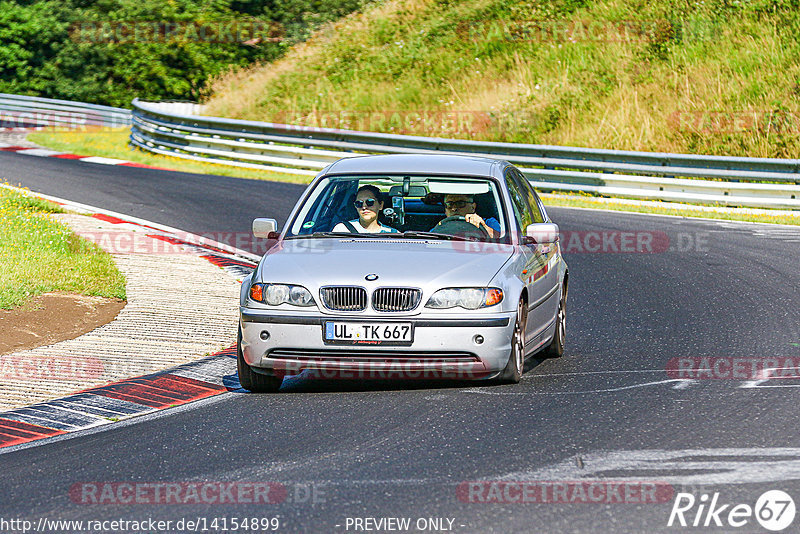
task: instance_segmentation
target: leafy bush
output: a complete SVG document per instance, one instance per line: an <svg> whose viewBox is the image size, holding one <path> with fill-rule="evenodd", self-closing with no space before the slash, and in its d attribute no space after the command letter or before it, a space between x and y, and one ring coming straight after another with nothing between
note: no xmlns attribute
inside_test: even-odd
<svg viewBox="0 0 800 534"><path fill-rule="evenodd" d="M134 97L157 100L198 100L203 94L208 79L223 72L279 57L291 44L304 39L319 25L361 7L365 0L269 0L249 1L213 0L207 1L185 0L103 0L96 2L81 0L36 0L31 2L2 0L0 8L0 92L32 95L127 107ZM191 28L221 22L235 28L255 29L253 36L266 36L261 41L246 43L237 37L235 42L210 42L192 33ZM146 31L148 23L161 23L162 35L153 39L154 32L141 31L138 36L127 30L135 22ZM171 23L183 24L173 38L163 39L164 28ZM264 31L252 24L263 22Z"/></svg>

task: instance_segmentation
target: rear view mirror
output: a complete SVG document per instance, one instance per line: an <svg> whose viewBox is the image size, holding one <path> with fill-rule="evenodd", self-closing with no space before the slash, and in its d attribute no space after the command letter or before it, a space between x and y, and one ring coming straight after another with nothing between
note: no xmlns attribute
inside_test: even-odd
<svg viewBox="0 0 800 534"><path fill-rule="evenodd" d="M444 195L440 193L429 193L421 199L424 205L429 205L434 206L436 205L441 206L443 202Z"/></svg>
<svg viewBox="0 0 800 534"><path fill-rule="evenodd" d="M527 226L525 233L525 242L546 245L554 244L559 239L559 229L557 224L553 223L535 223Z"/></svg>
<svg viewBox="0 0 800 534"><path fill-rule="evenodd" d="M255 237L267 239L273 239L277 237L273 235L278 229L278 225L276 219L266 218L257 218L253 220L252 230Z"/></svg>

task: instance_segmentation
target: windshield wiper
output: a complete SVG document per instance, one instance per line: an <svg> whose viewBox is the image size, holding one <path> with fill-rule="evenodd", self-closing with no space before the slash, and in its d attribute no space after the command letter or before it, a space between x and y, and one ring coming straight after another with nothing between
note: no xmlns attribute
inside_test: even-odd
<svg viewBox="0 0 800 534"><path fill-rule="evenodd" d="M296 235L287 237L287 239L293 239L316 238L339 237L349 237L355 235L349 232L313 232L315 233L308 234Z"/></svg>
<svg viewBox="0 0 800 534"><path fill-rule="evenodd" d="M311 234L305 234L287 237L287 239L319 238L337 237L342 238L361 238L365 237L370 238L382 238L388 235L401 235L399 234L392 234L384 232L373 233L343 232L315 232Z"/></svg>
<svg viewBox="0 0 800 534"><path fill-rule="evenodd" d="M422 238L426 239L430 238L442 240L479 241L478 237L472 237L444 234L434 232L416 231L407 231L402 233L391 233L387 232L367 233L335 232L316 232L308 234L289 236L285 239L333 238L394 238Z"/></svg>
<svg viewBox="0 0 800 534"><path fill-rule="evenodd" d="M478 239L474 237L470 237L437 233L436 232L414 231L408 231L395 235L405 237L411 237L430 238L448 240L473 241L477 241Z"/></svg>

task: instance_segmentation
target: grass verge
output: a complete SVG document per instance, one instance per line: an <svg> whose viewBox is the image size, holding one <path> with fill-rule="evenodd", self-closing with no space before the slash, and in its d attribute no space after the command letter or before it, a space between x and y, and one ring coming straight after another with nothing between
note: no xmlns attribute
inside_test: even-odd
<svg viewBox="0 0 800 534"><path fill-rule="evenodd" d="M6 188L0 188L0 309L10 309L25 303L32 297L46 292L63 291L86 295L126 299L125 279L114 263L111 256L95 245L73 233L67 226L56 221L49 215L64 212L58 206L43 200L27 196Z"/></svg>
<svg viewBox="0 0 800 534"><path fill-rule="evenodd" d="M89 156L99 156L124 160L189 173L218 175L254 179L298 183L309 183L312 177L285 173L278 173L195 161L149 153L130 147L128 141L130 130L126 128L110 131L38 132L28 134L27 139L41 146L54 150Z"/></svg>

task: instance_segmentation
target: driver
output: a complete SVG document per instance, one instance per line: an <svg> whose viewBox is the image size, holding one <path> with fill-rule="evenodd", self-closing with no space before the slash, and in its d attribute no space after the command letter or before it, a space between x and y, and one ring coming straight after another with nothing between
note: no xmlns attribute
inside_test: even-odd
<svg viewBox="0 0 800 534"><path fill-rule="evenodd" d="M484 219L479 215L475 213L476 207L473 196L460 194L445 194L443 203L445 208L445 214L446 218L454 216L463 216L465 220L478 228L483 228L491 239L500 235L501 229L499 221L492 217Z"/></svg>

